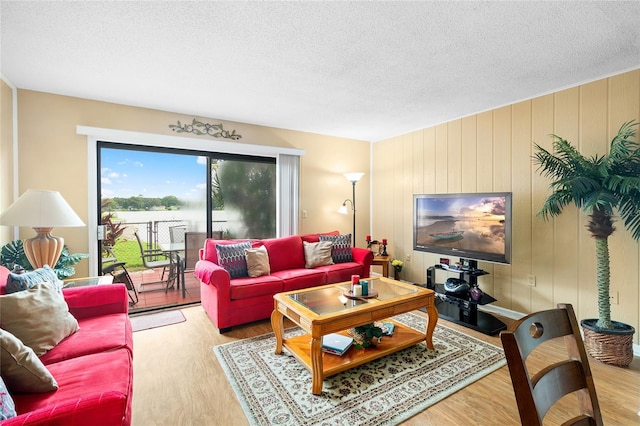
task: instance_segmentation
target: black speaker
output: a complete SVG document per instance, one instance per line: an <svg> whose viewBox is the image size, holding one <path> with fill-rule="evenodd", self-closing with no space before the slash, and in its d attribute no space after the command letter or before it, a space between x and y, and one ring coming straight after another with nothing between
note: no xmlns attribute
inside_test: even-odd
<svg viewBox="0 0 640 426"><path fill-rule="evenodd" d="M434 267L429 267L426 272L427 286L428 289L435 289L435 274L436 272Z"/></svg>

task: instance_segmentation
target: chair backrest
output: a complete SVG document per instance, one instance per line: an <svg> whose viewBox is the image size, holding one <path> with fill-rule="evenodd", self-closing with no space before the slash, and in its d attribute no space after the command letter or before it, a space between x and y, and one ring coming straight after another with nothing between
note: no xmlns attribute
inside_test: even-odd
<svg viewBox="0 0 640 426"><path fill-rule="evenodd" d="M173 226L169 227L170 238L170 242L173 243L184 243L185 241L186 226L184 225L180 225L176 226Z"/></svg>
<svg viewBox="0 0 640 426"><path fill-rule="evenodd" d="M154 261L160 258L166 258L167 256L158 249L145 248L139 235L137 230L134 234L139 246L139 248L144 267L150 267L147 262L150 261Z"/></svg>
<svg viewBox="0 0 640 426"><path fill-rule="evenodd" d="M207 236L205 232L185 232L185 248L184 257L185 269L190 270L195 268L195 264L199 258L199 250L203 248ZM214 231L212 237L215 239L222 239L222 232Z"/></svg>
<svg viewBox="0 0 640 426"><path fill-rule="evenodd" d="M542 420L553 405L565 395L575 392L577 396L579 414L563 424L578 425L603 425L594 383L587 356L572 306L568 304L558 304L558 308L531 314L512 324L507 331L503 331L500 335L509 369L522 425L542 425ZM536 370L532 375L527 360L531 352L542 344L558 337L563 337L568 356L564 359Z"/></svg>
<svg viewBox="0 0 640 426"><path fill-rule="evenodd" d="M145 250L143 246L142 242L139 236L137 231L135 231L134 234L136 239L139 246L140 251L143 256L145 251Z"/></svg>

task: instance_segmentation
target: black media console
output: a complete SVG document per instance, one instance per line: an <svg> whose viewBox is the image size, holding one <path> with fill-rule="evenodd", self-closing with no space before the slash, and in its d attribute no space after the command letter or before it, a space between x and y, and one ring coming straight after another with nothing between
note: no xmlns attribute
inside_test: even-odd
<svg viewBox="0 0 640 426"><path fill-rule="evenodd" d="M469 269L457 269L444 265L436 265L427 269L427 282L426 287L436 291L435 301L440 317L453 322L473 329L489 335L494 335L507 328L504 323L489 313L478 310L478 306L493 303L496 299L480 290L476 278L489 273L477 268L477 262L471 261ZM436 269L459 274L460 278L464 280L470 285L470 289L461 293L454 293L446 291L443 284L436 284Z"/></svg>

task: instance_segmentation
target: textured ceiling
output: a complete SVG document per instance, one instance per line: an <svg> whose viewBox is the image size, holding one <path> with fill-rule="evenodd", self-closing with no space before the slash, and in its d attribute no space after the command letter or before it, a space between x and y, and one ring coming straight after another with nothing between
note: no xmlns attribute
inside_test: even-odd
<svg viewBox="0 0 640 426"><path fill-rule="evenodd" d="M1 74L15 87L194 115L372 141L376 141L640 67L640 1L568 2L173 2L144 1L30 2L1 0Z"/></svg>

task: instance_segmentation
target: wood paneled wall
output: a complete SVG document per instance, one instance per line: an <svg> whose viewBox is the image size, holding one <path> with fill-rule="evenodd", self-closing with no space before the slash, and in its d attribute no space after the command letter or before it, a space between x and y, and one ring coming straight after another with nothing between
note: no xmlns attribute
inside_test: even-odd
<svg viewBox="0 0 640 426"><path fill-rule="evenodd" d="M480 263L491 274L480 278L481 288L498 299L497 306L525 313L549 308L560 302L573 303L580 319L597 316L595 264L595 245L585 227L587 218L575 208L566 209L557 219L545 222L536 215L549 192L547 179L540 176L532 162L533 142L551 149L551 134L557 134L577 145L585 155L605 154L612 139L622 123L631 120L640 121L640 69L622 74L396 137L375 143L372 150L372 231L375 238L388 238L390 256L404 260L403 278L416 282L426 282L425 269L439 260L439 256L413 250L413 195L423 193L509 191L513 192L513 241L511 265ZM612 304L612 318L640 328L639 315L640 301L639 246L617 222L618 230L610 237L612 295L619 295L618 304ZM528 286L528 275L535 275L536 287Z"/></svg>

